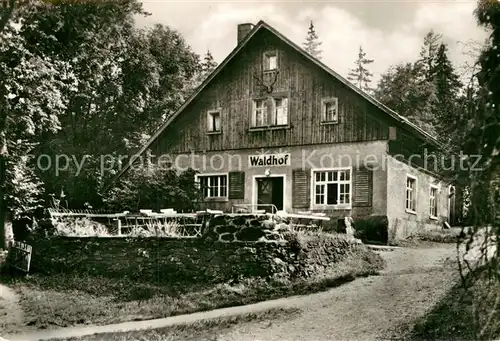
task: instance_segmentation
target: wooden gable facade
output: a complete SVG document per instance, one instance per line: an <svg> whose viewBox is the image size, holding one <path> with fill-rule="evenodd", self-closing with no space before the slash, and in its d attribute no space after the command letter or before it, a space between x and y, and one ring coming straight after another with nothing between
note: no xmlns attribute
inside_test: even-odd
<svg viewBox="0 0 500 341"><path fill-rule="evenodd" d="M385 140L389 140L389 127L395 124L392 118L300 53L267 29L262 27L246 44L160 135L152 145L153 154L197 152L263 148ZM264 128L252 128L251 121L254 100L268 97L268 95L287 97L288 121L286 125ZM329 98L338 98L338 121L334 123L322 123L321 117L323 101ZM277 73L263 71L264 61L267 52L277 55ZM210 111L218 111L220 115L220 132L210 132L207 128ZM261 84L267 75L270 85L274 81L272 92L268 94Z"/></svg>

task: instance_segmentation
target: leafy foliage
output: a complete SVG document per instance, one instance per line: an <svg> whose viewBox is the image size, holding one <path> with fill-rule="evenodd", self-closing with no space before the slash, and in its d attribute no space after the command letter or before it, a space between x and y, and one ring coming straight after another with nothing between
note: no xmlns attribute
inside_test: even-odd
<svg viewBox="0 0 500 341"><path fill-rule="evenodd" d="M190 211L194 210L198 201L201 200L201 193L195 181L195 171L190 170L177 174L175 170L159 168L152 165L149 167L141 167L137 169L131 169L120 181L115 187L110 190L106 196L105 201L108 207L113 210L121 211L128 210L132 212L137 212L141 209L152 209L157 211L164 208L172 208L178 211Z"/></svg>
<svg viewBox="0 0 500 341"><path fill-rule="evenodd" d="M47 195L65 190L68 195L68 202L71 207L81 207L88 202L97 208L101 203L99 188L113 174L119 162L112 162L103 169L103 161L129 155L143 144L164 120L177 109L186 97L186 81L193 77L198 66L198 56L192 52L178 32L162 25L141 30L134 28L133 15L142 14L141 7L133 0L120 2L94 3L85 6L61 5L35 16L40 26L37 30L25 29L19 33L30 43L29 48L41 49L44 55L51 55L69 65L78 81L77 91L66 94L67 106L59 116L61 130L44 134L36 151L50 156L52 168L38 172L45 184ZM58 171L55 167L58 156L62 168Z"/></svg>
<svg viewBox="0 0 500 341"><path fill-rule="evenodd" d="M32 168L32 161L28 157L42 136L48 133L54 133L61 129L60 118L68 106L68 95L76 90L77 81L71 66L62 60L44 54L38 49L31 47L29 40L21 33L28 30L37 31L41 24L36 17L51 10L51 6L36 2L28 7L12 11L8 18L2 17L3 22L0 33L0 195L0 234L3 238L5 210L9 210L15 219L30 213L40 205L41 183ZM53 35L48 32L46 39L53 39Z"/></svg>
<svg viewBox="0 0 500 341"><path fill-rule="evenodd" d="M358 59L354 62L356 66L352 69L350 69L347 79L364 91L369 92L371 91L370 85L371 81L371 77L373 77L373 73L372 73L365 67L374 62L374 60L366 58L366 54L361 46L360 46L358 55Z"/></svg>
<svg viewBox="0 0 500 341"><path fill-rule="evenodd" d="M188 93L187 85L199 69L199 57L192 51L178 32L162 25L140 30L134 26L134 16L145 14L140 3L135 0L121 0L110 2L91 2L84 5L35 1L20 7L11 7L0 12L0 181L0 226L3 226L4 208L13 213L14 218L29 214L55 193L66 192L69 207L80 208L89 203L97 209L102 203L100 189L106 178L111 176L119 163L110 157L127 156L144 143L163 121L181 105ZM35 167L37 159L26 157L43 155L50 157L44 159L43 169Z"/></svg>
<svg viewBox="0 0 500 341"><path fill-rule="evenodd" d="M320 40L319 42L319 37L316 32L313 22L311 20L310 25L307 34L305 42L303 44L305 51L320 61L321 57L322 50L320 50L320 45L321 47L322 43Z"/></svg>
<svg viewBox="0 0 500 341"><path fill-rule="evenodd" d="M383 74L377 88L374 92L375 97L394 110L422 128L435 137L448 144L453 143L456 150L460 143L457 133L463 123L465 112L465 99L462 89L462 85L454 67L448 57L448 50L447 45L441 42L442 36L431 30L425 35L419 59L412 63L400 64L393 67Z"/></svg>
<svg viewBox="0 0 500 341"><path fill-rule="evenodd" d="M377 88L373 91L375 97L390 108L407 118L412 122L418 125L431 134L436 135L434 127L434 120L433 113L437 100L435 96L435 88L433 82L421 81L420 68L410 63L405 64L400 64L390 68L387 72L382 75Z"/></svg>

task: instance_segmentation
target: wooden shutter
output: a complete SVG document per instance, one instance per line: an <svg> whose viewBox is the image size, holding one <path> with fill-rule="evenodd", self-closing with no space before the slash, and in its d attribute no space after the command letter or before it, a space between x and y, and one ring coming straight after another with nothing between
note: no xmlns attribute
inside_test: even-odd
<svg viewBox="0 0 500 341"><path fill-rule="evenodd" d="M354 181L353 206L362 207L367 207L372 206L373 188L373 171L364 167L360 168L354 170Z"/></svg>
<svg viewBox="0 0 500 341"><path fill-rule="evenodd" d="M245 173L243 172L229 172L229 189L228 198L231 199L244 199L245 187Z"/></svg>
<svg viewBox="0 0 500 341"><path fill-rule="evenodd" d="M293 208L297 208L308 209L310 205L310 171L302 169L294 169L292 172L293 179L292 180L292 202Z"/></svg>

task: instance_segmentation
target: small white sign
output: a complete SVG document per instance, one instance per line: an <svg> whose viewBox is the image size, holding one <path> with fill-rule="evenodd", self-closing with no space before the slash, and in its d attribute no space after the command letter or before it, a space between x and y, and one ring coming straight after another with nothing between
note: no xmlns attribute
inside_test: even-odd
<svg viewBox="0 0 500 341"><path fill-rule="evenodd" d="M14 241L11 245L9 252L9 256L11 265L15 268L21 270L25 272L29 272L31 260L32 251L32 247L30 245L16 241Z"/></svg>
<svg viewBox="0 0 500 341"><path fill-rule="evenodd" d="M291 162L291 157L289 153L282 154L269 154L249 155L249 167L263 167L284 166L290 166Z"/></svg>

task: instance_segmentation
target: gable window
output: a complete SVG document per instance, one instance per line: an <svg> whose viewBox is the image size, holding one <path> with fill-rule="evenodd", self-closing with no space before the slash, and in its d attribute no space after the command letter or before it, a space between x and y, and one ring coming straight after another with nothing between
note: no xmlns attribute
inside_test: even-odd
<svg viewBox="0 0 500 341"><path fill-rule="evenodd" d="M260 127L264 127L281 126L289 124L288 113L288 98L284 97L280 97L272 98L270 97L266 99L255 99L253 102L253 109L252 114L251 127L257 128Z"/></svg>
<svg viewBox="0 0 500 341"><path fill-rule="evenodd" d="M221 114L219 110L212 110L214 111L209 111L207 115L207 121L208 125L207 127L209 132L220 132L221 130Z"/></svg>
<svg viewBox="0 0 500 341"><path fill-rule="evenodd" d="M321 119L323 123L334 123L338 122L338 99L336 98L327 98L329 99L324 99L322 102L322 117Z"/></svg>
<svg viewBox="0 0 500 341"><path fill-rule="evenodd" d="M406 182L406 202L405 207L406 211L412 213L416 213L416 193L417 195L416 186L416 182L417 182L416 178L410 175L407 175Z"/></svg>
<svg viewBox="0 0 500 341"><path fill-rule="evenodd" d="M227 198L227 175L225 174L223 175L197 175L197 180L202 191L204 198Z"/></svg>
<svg viewBox="0 0 500 341"><path fill-rule="evenodd" d="M264 53L263 63L264 61L263 70L266 71L275 70L278 68L277 61L277 53L275 52L265 52L267 53Z"/></svg>
<svg viewBox="0 0 500 341"><path fill-rule="evenodd" d="M342 170L313 171L313 201L314 205L329 206L344 208L350 208L351 204L351 169L340 169Z"/></svg>
<svg viewBox="0 0 500 341"><path fill-rule="evenodd" d="M437 203L438 191L438 187L434 186L431 186L430 189L430 202L429 200L430 208L430 217L434 219L437 219Z"/></svg>

